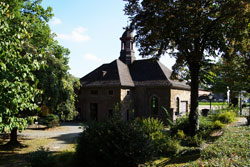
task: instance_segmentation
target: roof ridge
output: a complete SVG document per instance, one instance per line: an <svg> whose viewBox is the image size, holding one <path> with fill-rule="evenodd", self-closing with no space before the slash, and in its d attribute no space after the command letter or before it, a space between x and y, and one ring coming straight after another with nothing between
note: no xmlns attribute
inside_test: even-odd
<svg viewBox="0 0 250 167"><path fill-rule="evenodd" d="M117 59L116 60L117 66L120 82L121 86L134 86L134 83L131 76L130 71L127 64L123 63L121 60Z"/></svg>
<svg viewBox="0 0 250 167"><path fill-rule="evenodd" d="M163 73L166 78L170 83L170 86L174 85L173 84L171 79L170 78L171 74L173 72L169 69L163 64L158 60L157 61L157 62L159 65ZM169 73L170 71L171 73L169 74L166 72L168 71L164 71L167 70L168 70Z"/></svg>

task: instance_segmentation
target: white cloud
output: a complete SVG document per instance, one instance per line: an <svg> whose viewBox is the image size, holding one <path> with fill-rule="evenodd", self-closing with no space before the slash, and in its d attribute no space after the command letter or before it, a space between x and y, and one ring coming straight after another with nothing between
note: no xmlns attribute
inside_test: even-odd
<svg viewBox="0 0 250 167"><path fill-rule="evenodd" d="M87 29L82 27L78 27L74 29L73 29L71 33L72 34L57 34L57 38L64 40L68 40L76 42L82 42L90 40L90 37L89 36L85 34L87 30Z"/></svg>
<svg viewBox="0 0 250 167"><path fill-rule="evenodd" d="M98 62L102 60L93 54L89 53L86 54L82 57L86 60L91 61L98 61Z"/></svg>
<svg viewBox="0 0 250 167"><path fill-rule="evenodd" d="M60 24L62 24L62 22L59 18L55 17L52 19L51 25L54 26Z"/></svg>

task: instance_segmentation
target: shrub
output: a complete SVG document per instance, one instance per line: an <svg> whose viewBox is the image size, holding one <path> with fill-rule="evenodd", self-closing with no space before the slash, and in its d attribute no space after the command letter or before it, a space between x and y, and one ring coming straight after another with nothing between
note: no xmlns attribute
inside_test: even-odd
<svg viewBox="0 0 250 167"><path fill-rule="evenodd" d="M162 121L161 122L158 118L148 117L150 118L142 119L142 123L143 129L144 129L146 133L150 134L155 132L160 131L162 132L164 129L164 125Z"/></svg>
<svg viewBox="0 0 250 167"><path fill-rule="evenodd" d="M29 153L27 160L30 164L29 163L30 167L42 167L49 166L47 167L52 166L50 167L55 166L55 162L51 154L48 149L46 150L45 148L41 147L37 150L37 151Z"/></svg>
<svg viewBox="0 0 250 167"><path fill-rule="evenodd" d="M184 139L186 136L184 132L182 131L184 130L178 130L176 136L176 138L180 139Z"/></svg>
<svg viewBox="0 0 250 167"><path fill-rule="evenodd" d="M154 154L153 146L152 146L150 137L146 134L143 129L138 123L134 122L124 122L120 120L115 121L109 121L102 123L92 123L88 125L79 138L76 149L75 160L77 166L86 166L97 167L105 165L111 167L125 167L129 166L132 167L136 167L140 164L145 162L151 159Z"/></svg>
<svg viewBox="0 0 250 167"><path fill-rule="evenodd" d="M43 123L49 128L53 128L54 127L59 126L59 117L58 116L53 114L48 114L50 115L47 115L44 119Z"/></svg>
<svg viewBox="0 0 250 167"><path fill-rule="evenodd" d="M171 127L171 134L173 135L177 134L178 130L182 130L185 134L188 134L189 130L189 122L188 117L184 117L177 119L175 124Z"/></svg>
<svg viewBox="0 0 250 167"><path fill-rule="evenodd" d="M178 140L171 138L172 137L168 135L170 134L164 133L164 125L162 121L157 118L150 117L142 120L141 119L141 124L145 133L151 137L152 143L155 151L157 155L166 155L175 154L179 152L181 146L180 145Z"/></svg>
<svg viewBox="0 0 250 167"><path fill-rule="evenodd" d="M217 115L216 120L220 120L219 121L225 124L232 123L234 120L235 122L236 113L234 112L228 111L230 112L224 112Z"/></svg>
<svg viewBox="0 0 250 167"><path fill-rule="evenodd" d="M212 126L211 124L212 129L220 129L224 128L225 124L221 123L219 120L216 120L216 121L212 123Z"/></svg>
<svg viewBox="0 0 250 167"><path fill-rule="evenodd" d="M193 137L189 136L186 137L184 143L185 141L186 145L191 146L199 146L203 143L204 143L203 137L202 134L198 133L200 134L197 134L194 136Z"/></svg>

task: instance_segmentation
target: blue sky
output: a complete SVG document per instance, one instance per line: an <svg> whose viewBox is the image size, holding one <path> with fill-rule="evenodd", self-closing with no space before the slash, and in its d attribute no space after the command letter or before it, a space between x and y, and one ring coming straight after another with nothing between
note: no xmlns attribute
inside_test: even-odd
<svg viewBox="0 0 250 167"><path fill-rule="evenodd" d="M77 77L82 77L96 68L105 63L108 63L119 57L121 44L119 39L124 31L124 27L127 25L128 17L124 15L124 11L123 11L125 3L123 0L47 0L43 0L42 4L44 7L51 6L53 9L54 17L49 23L52 31L56 33L59 44L67 48L71 51L69 63L70 69L71 67L70 73ZM162 56L161 62L171 69L171 67L174 63L174 59L171 59L167 56ZM136 50L136 59L141 59L138 52Z"/></svg>

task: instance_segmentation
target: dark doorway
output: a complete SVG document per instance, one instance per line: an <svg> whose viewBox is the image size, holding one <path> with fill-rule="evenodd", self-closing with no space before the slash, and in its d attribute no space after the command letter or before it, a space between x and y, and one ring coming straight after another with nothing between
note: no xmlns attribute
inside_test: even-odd
<svg viewBox="0 0 250 167"><path fill-rule="evenodd" d="M98 121L98 104L96 103L90 103L90 116L91 120Z"/></svg>

